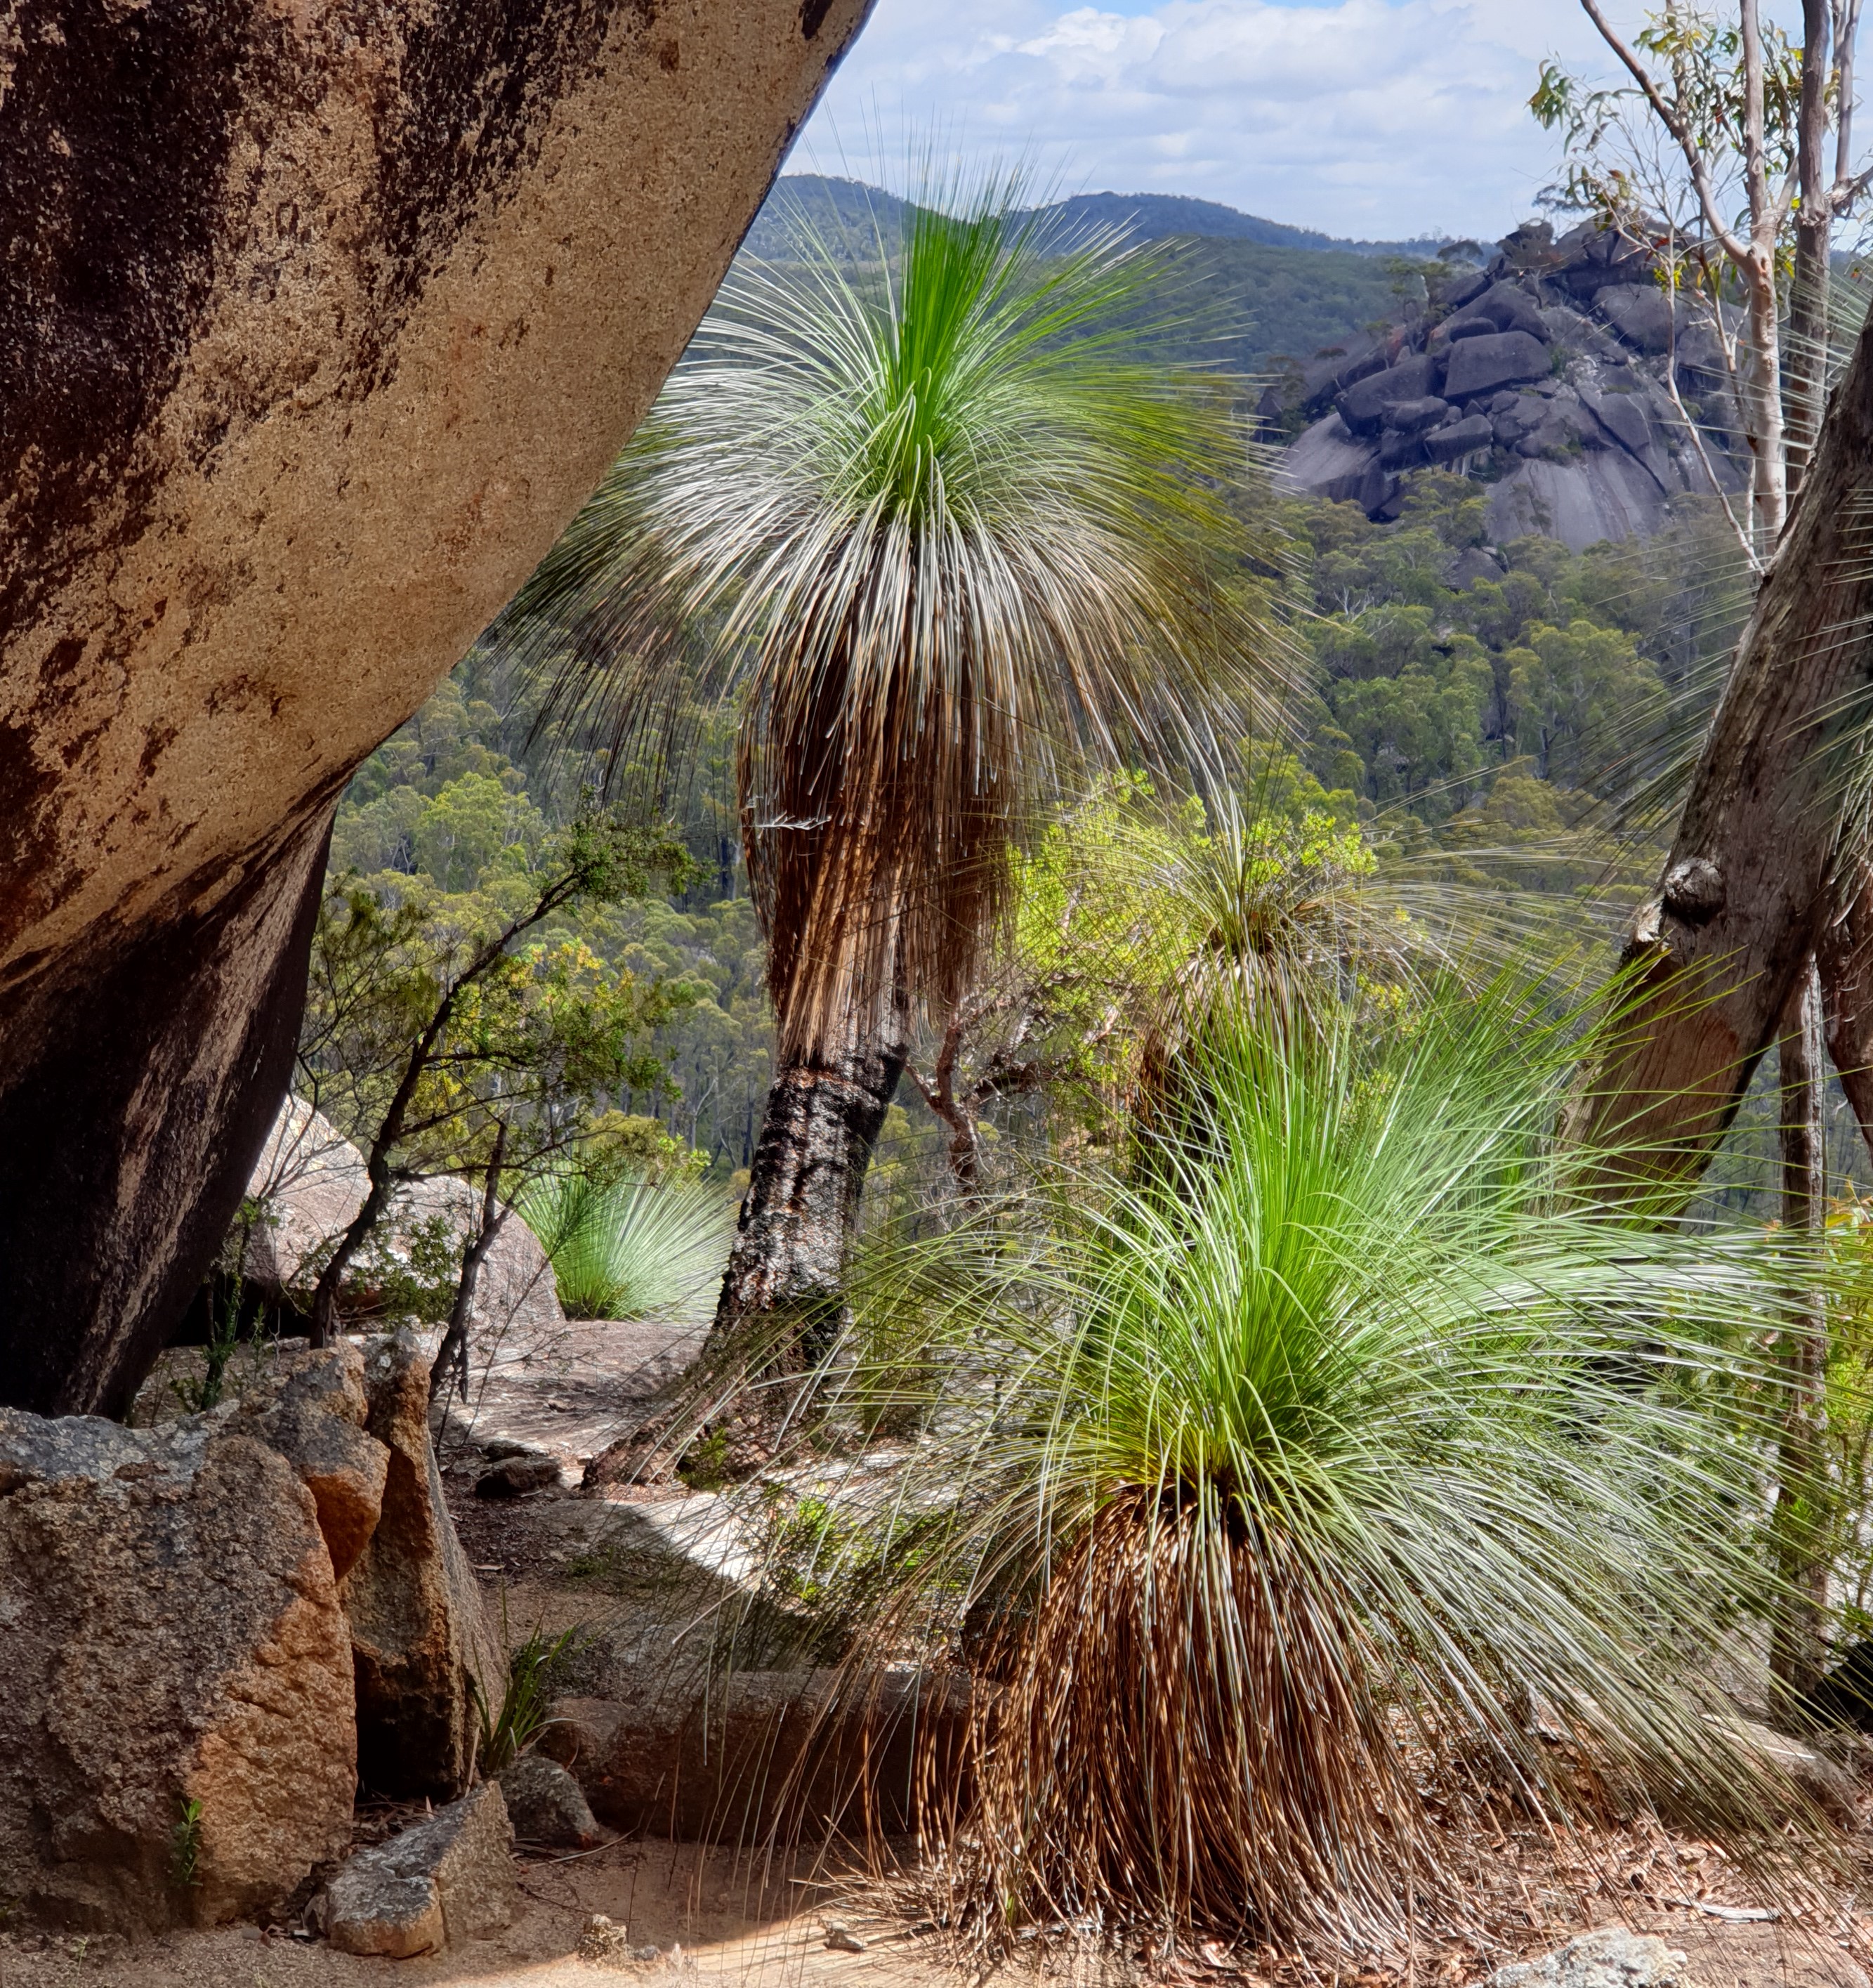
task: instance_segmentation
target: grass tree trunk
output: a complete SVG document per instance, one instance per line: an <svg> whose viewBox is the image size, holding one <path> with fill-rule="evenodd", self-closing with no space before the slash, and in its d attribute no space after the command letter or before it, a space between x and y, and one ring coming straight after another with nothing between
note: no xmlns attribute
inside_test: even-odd
<svg viewBox="0 0 1873 1988"><path fill-rule="evenodd" d="M1811 965L1800 975L1784 1016L1780 1051L1781 1101L1781 1200L1784 1229L1795 1248L1788 1323L1779 1351L1788 1387L1777 1467L1774 1528L1779 1572L1787 1591L1787 1609L1772 1638L1770 1668L1776 1682L1798 1705L1818 1683L1824 1663L1827 1577L1826 1543L1821 1506L1826 1356L1826 1318L1818 1280L1809 1273L1824 1239L1825 1192L1822 999L1817 973Z"/></svg>
<svg viewBox="0 0 1873 1988"><path fill-rule="evenodd" d="M808 1366L828 1344L839 1317L846 1254L870 1161L908 1057L909 1020L894 1006L882 1028L867 1028L852 1019L817 1053L782 1062L771 1085L716 1318L713 1344L742 1361L784 1372Z"/></svg>

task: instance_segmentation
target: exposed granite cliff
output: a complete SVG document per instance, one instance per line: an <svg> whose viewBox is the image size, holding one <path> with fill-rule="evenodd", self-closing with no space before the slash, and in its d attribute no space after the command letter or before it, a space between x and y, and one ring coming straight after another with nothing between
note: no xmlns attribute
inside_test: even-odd
<svg viewBox="0 0 1873 1988"><path fill-rule="evenodd" d="M1649 255L1588 224L1556 240L1544 223L1506 237L1483 269L1458 269L1433 289L1428 309L1406 322L1318 355L1264 400L1264 415L1276 419L1297 404L1309 424L1284 453L1283 471L1293 488L1358 504L1375 520L1399 516L1415 471L1434 465L1468 474L1489 486L1488 531L1498 542L1537 530L1580 549L1598 540L1648 536L1662 522L1672 497L1687 491L1742 489L1746 474L1726 442L1733 425L1715 332L1659 287ZM1703 429L1705 462L1669 390L1674 370L1680 397Z"/></svg>

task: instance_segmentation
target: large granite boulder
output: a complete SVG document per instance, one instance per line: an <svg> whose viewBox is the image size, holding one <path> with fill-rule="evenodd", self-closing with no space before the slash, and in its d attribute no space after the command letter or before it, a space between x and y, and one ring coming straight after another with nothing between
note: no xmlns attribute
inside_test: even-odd
<svg viewBox="0 0 1873 1988"><path fill-rule="evenodd" d="M332 810L350 773L423 699L527 576L613 459L687 343L866 0L167 0L160 6L39 0L6 47L0 135L0 1400L41 1413L123 1412L187 1304L231 1219L288 1084Z"/></svg>
<svg viewBox="0 0 1873 1988"><path fill-rule="evenodd" d="M486 1619L478 1590L447 1510L428 1430L428 1360L424 1344L407 1330L373 1344L366 1362L369 1432L389 1451L380 1521L340 1590L355 1654L359 1781L376 1794L452 1799L467 1788L473 1770L478 1736L476 1691L498 1712L506 1682L506 1655Z"/></svg>
<svg viewBox="0 0 1873 1988"><path fill-rule="evenodd" d="M1541 340L1524 330L1510 330L1466 339L1452 347L1446 371L1443 392L1447 400L1460 401L1546 377L1551 371L1549 352Z"/></svg>
<svg viewBox="0 0 1873 1988"><path fill-rule="evenodd" d="M305 1291L316 1276L321 1253L343 1233L363 1205L369 1185L364 1158L324 1117L303 1100L290 1095L283 1104L248 1183L248 1192L264 1211L247 1241L244 1273L272 1296ZM551 1265L540 1242L520 1214L509 1208L482 1263L470 1314L471 1334L481 1345L514 1341L530 1342L565 1324ZM381 1248L393 1258L407 1262L417 1232L436 1222L458 1253L480 1225L481 1192L464 1179L451 1177L415 1181L397 1188L381 1222ZM343 1296L366 1308L374 1301L366 1259L357 1264Z"/></svg>
<svg viewBox="0 0 1873 1988"><path fill-rule="evenodd" d="M352 1648L313 1491L261 1425L231 1408L151 1430L132 1430L96 1418L54 1420L0 1410L0 1642L8 1672L0 1699L0 1895L40 1918L82 1929L125 1929L250 1915L277 1906L349 1839L355 1773ZM316 1479L331 1460L308 1453Z"/></svg>

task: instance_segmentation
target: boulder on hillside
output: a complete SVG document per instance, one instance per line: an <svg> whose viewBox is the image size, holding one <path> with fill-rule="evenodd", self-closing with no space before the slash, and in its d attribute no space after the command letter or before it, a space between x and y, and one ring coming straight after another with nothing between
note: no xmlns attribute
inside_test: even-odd
<svg viewBox="0 0 1873 1988"><path fill-rule="evenodd" d="M1463 340L1452 347L1445 374L1443 394L1447 400L1458 401L1549 376L1551 368L1548 349L1538 338L1526 330L1512 330Z"/></svg>
<svg viewBox="0 0 1873 1988"><path fill-rule="evenodd" d="M8 1675L0 1699L0 1895L43 1919L80 1929L130 1930L260 1914L282 1905L316 1865L339 1853L349 1835L356 1758L351 1642L312 1493L289 1461L231 1408L147 1431L86 1416L52 1420L0 1410L0 1636Z"/></svg>
<svg viewBox="0 0 1873 1988"><path fill-rule="evenodd" d="M417 1337L407 1330L373 1343L365 1361L369 1433L390 1451L380 1523L340 1589L355 1656L359 1780L372 1790L389 1795L454 1798L469 1784L479 1735L475 1689L498 1711L506 1681L506 1656L485 1618L480 1594L447 1508L428 1429L428 1357Z"/></svg>
<svg viewBox="0 0 1873 1988"><path fill-rule="evenodd" d="M1341 394L1336 404L1340 418L1349 431L1356 434L1376 433L1392 406L1439 393L1444 372L1444 362L1439 357L1419 353L1401 360L1399 363L1358 380Z"/></svg>
<svg viewBox="0 0 1873 1988"><path fill-rule="evenodd" d="M354 1854L331 1880L322 1902L326 1937L341 1952L401 1959L434 1951L511 1924L518 1899L511 1855L513 1833L499 1786L485 1783L470 1794L380 1844Z"/></svg>

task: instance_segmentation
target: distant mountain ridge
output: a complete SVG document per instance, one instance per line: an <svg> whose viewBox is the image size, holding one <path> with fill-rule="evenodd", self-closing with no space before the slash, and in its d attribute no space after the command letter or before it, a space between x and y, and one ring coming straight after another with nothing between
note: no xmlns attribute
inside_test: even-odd
<svg viewBox="0 0 1873 1988"><path fill-rule="evenodd" d="M1221 204L1182 195L1099 192L1076 194L1028 212L1059 219L1065 239L1099 230L1125 228L1141 241L1181 237L1246 242L1260 245L1375 257L1402 256L1419 261L1434 257L1444 237L1392 242L1342 239L1242 212ZM799 253L798 238L802 228L863 260L880 243L893 253L908 203L900 197L849 178L801 173L781 178L748 232L744 252L767 260L786 260Z"/></svg>

